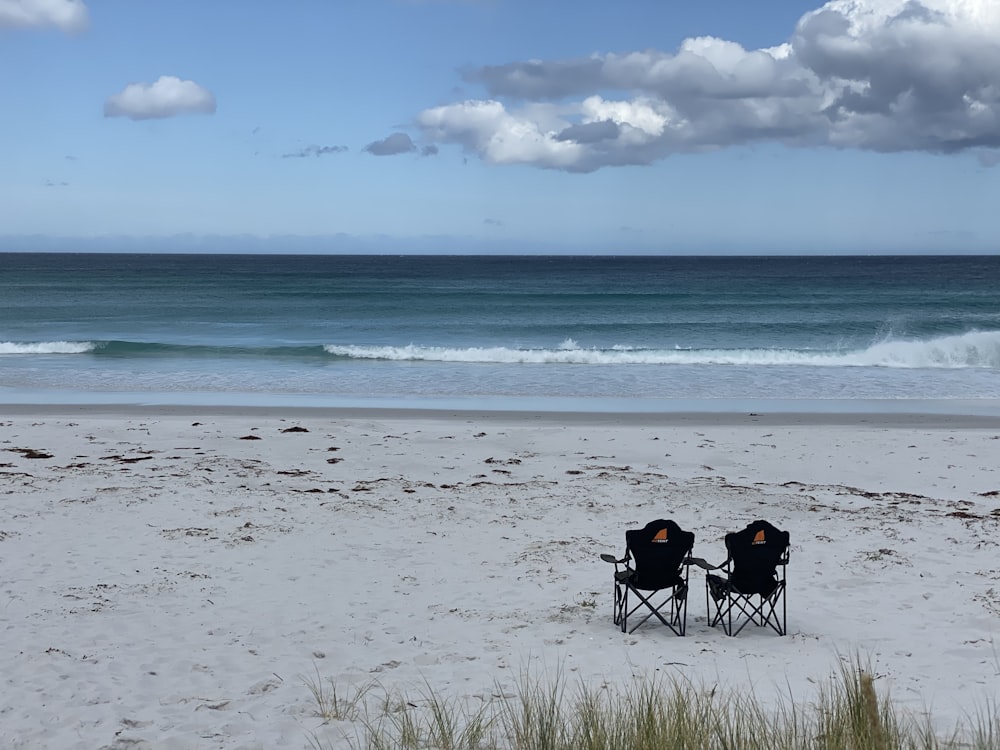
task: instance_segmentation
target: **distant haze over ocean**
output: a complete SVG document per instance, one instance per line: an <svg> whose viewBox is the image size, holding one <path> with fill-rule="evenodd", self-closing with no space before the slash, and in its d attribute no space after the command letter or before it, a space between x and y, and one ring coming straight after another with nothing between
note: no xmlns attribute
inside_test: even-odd
<svg viewBox="0 0 1000 750"><path fill-rule="evenodd" d="M495 238L440 235L405 237L386 235L216 235L182 234L163 236L134 236L122 235L66 237L39 235L0 235L0 253L114 253L281 254L311 254L490 255L580 255L603 256L636 255L648 256L755 255L914 255L1000 254L1000 249L981 240L972 233L943 231L916 237L909 236L890 243L878 242L861 248L834 243L821 237L779 243L742 240L738 243L711 239L664 241L647 239L641 233L622 230L617 239L596 238L589 242L526 240L500 236Z"/></svg>

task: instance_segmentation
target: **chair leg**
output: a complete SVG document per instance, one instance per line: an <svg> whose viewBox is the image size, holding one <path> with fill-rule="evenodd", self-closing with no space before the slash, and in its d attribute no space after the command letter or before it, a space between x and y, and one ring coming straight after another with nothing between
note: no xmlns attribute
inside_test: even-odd
<svg viewBox="0 0 1000 750"><path fill-rule="evenodd" d="M781 584L782 590L781 594L782 602L782 628L781 635L787 634L787 587L783 579Z"/></svg>
<svg viewBox="0 0 1000 750"><path fill-rule="evenodd" d="M709 627L721 626L728 636L738 635L750 622L759 627L769 625L778 635L783 636L787 631L787 611L786 586L783 578L779 579L777 586L770 596L750 595L741 594L733 589L725 577L709 575L706 578L706 610Z"/></svg>
<svg viewBox="0 0 1000 750"><path fill-rule="evenodd" d="M622 611L620 621L620 628L623 633L627 631L627 620L629 612L628 609L628 586L623 587L622 602Z"/></svg>
<svg viewBox="0 0 1000 750"><path fill-rule="evenodd" d="M739 634L751 621L757 627L769 626L780 636L786 635L786 606L783 587L779 587L771 596L767 597L756 595L744 596L736 595L727 603L728 621L727 634L734 636ZM732 618L734 607L737 611L738 619L743 619L733 631ZM781 600L780 619L778 610L779 599ZM754 603L753 596L758 596L759 601Z"/></svg>
<svg viewBox="0 0 1000 750"><path fill-rule="evenodd" d="M761 625L769 624L776 633L780 636L786 635L787 631L787 615L786 588L783 581L766 601L761 603L761 608L766 602L769 606L766 616L762 611L762 621ZM779 598L781 604L780 615L779 619L778 602Z"/></svg>
<svg viewBox="0 0 1000 750"><path fill-rule="evenodd" d="M716 627L721 624L728 633L726 616L728 609L727 603L729 598L727 594L723 594L715 592L710 593L711 589L711 580L706 576L705 590L706 610L706 616L709 627ZM712 606L714 601L715 607L713 613Z"/></svg>
<svg viewBox="0 0 1000 750"><path fill-rule="evenodd" d="M686 588L674 587L671 591L669 598L656 607L652 600L655 593L647 597L638 590L626 585L624 596L625 604L621 624L622 632L632 633L648 620L654 616L677 635L682 636L686 634ZM644 606L648 612L644 612L644 616L629 629L628 625L628 616L636 613ZM629 590L638 598L639 602L630 609L627 605ZM669 609L666 615L661 610L668 605Z"/></svg>
<svg viewBox="0 0 1000 750"><path fill-rule="evenodd" d="M711 613L709 597L709 586L707 577L706 576L705 585L706 616L709 627L714 627L714 622Z"/></svg>
<svg viewBox="0 0 1000 750"><path fill-rule="evenodd" d="M613 597L613 623L620 626L623 612L622 605L622 587L617 582L614 584Z"/></svg>

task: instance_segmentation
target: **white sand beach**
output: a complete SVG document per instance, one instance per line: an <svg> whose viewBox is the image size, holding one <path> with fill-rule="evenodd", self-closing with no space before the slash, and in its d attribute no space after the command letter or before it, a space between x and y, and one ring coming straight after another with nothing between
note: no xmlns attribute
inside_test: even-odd
<svg viewBox="0 0 1000 750"><path fill-rule="evenodd" d="M871 662L878 684L910 711L929 711L944 731L997 699L1000 671L1000 421L941 416L815 415L548 415L354 411L24 406L0 410L0 685L0 748L302 748L317 738L330 747L347 746L351 722L323 722L306 682L318 676L347 688L371 683L417 696L428 687L444 696L481 702L515 688L524 673L561 674L570 683L621 685L645 676L676 675L700 685L752 689L763 699L783 694L807 701L843 659L858 653ZM627 636L611 622L611 569L598 555L623 551L624 531L662 516L696 533L695 554L721 563L724 534L761 517L791 532L787 637L751 627L733 639L706 626L701 572L694 569L687 638L650 623Z"/></svg>

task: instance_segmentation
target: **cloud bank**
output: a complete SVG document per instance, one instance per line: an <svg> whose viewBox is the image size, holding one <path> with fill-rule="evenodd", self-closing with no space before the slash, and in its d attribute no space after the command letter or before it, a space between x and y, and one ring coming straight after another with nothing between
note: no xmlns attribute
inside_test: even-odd
<svg viewBox="0 0 1000 750"><path fill-rule="evenodd" d="M886 152L913 151L948 153L981 148L980 163L989 163L1000 148L1000 3L995 0L834 0L802 16L789 40L776 47L748 51L737 43L712 37L687 38L674 53L650 50L566 60L531 60L466 70L465 81L483 86L489 96L426 109L415 118L426 142L454 144L492 164L516 164L583 172L609 166L648 164L672 155L768 141L794 146L826 146Z"/></svg>
<svg viewBox="0 0 1000 750"><path fill-rule="evenodd" d="M123 91L107 98L104 107L104 117L126 117L135 120L166 118L184 114L213 114L216 110L216 101L213 94L193 81L180 79L172 76L161 76L155 83L134 83L127 85Z"/></svg>
<svg viewBox="0 0 1000 750"><path fill-rule="evenodd" d="M80 32L88 26L88 11L82 0L0 0L0 28L41 28L54 27L68 33Z"/></svg>

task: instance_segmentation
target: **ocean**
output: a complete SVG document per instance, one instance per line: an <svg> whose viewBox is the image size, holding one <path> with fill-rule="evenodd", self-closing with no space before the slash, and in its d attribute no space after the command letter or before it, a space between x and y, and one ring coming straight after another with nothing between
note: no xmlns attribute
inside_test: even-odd
<svg viewBox="0 0 1000 750"><path fill-rule="evenodd" d="M1000 256L726 257L327 256L0 253L0 403L176 404L354 406L601 411L753 410L914 411L1000 414Z"/></svg>

